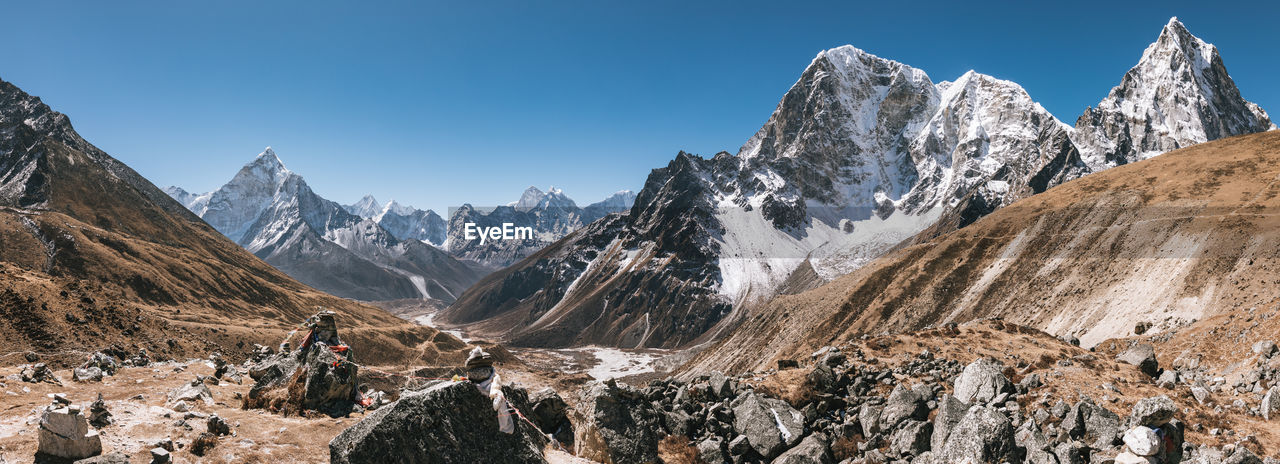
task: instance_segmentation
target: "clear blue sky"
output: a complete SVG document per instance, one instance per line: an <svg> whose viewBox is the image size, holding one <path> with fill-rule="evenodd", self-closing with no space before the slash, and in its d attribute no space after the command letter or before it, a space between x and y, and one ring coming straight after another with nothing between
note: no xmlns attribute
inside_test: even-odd
<svg viewBox="0 0 1280 464"><path fill-rule="evenodd" d="M780 98L818 51L847 43L925 70L934 81L951 80L970 69L1018 82L1060 119L1071 124L1084 108L1103 98L1174 14L1195 34L1218 46L1244 97L1280 114L1277 2L1152 2L995 2L981 7L967 2L704 2L326 2L169 2L19 2L5 6L0 75L69 115L81 134L161 186L175 184L196 192L215 189L268 144L322 196L347 204L367 193L437 210L465 202L487 206L515 200L526 185L556 185L584 205L623 187L638 191L650 169L665 165L679 149L704 154L736 150L765 121Z"/></svg>

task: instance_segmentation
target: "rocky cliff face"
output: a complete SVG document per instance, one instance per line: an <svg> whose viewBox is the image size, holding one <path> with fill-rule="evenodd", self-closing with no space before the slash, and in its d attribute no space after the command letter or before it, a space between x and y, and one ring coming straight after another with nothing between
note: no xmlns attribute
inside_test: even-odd
<svg viewBox="0 0 1280 464"><path fill-rule="evenodd" d="M681 154L666 170L655 170L626 218L581 231L630 237L625 249L660 259L663 266L635 268L631 253L609 253L612 235L597 237L576 236L551 246L552 252L528 258L499 275L517 275L538 268L542 277L518 286L478 285L448 311L456 321L475 321L513 311L535 314L581 311L594 315L647 315L646 327L677 324L673 320L654 322L649 303L620 308L618 299L585 304L604 282L664 285L669 305L708 308L698 319L721 323L705 332L714 335L740 318L734 310L773 298L780 286L797 287L793 274L799 270L824 282L852 271L925 230L930 237L963 227L1008 204L1108 166L1097 162L1097 146L1078 143L1091 137L1121 146L1127 134L1073 128L1058 121L1016 84L970 71L955 81L936 84L921 70L847 46L821 52L787 93L763 127L733 157L725 152L710 159ZM1129 94L1153 96L1156 105L1179 105L1192 90L1217 104L1193 106L1203 120L1230 121L1222 130L1204 131L1196 141L1265 129L1258 108L1240 99L1215 53L1174 20L1135 69L1153 69L1128 75L1124 91L1112 91L1116 103ZM525 343L566 343L573 339L625 346L637 340L619 328L581 339L576 325L559 328L566 334L549 339L518 338ZM486 323L494 332L528 333L527 318L511 316ZM1154 68L1197 62L1202 55L1208 64L1174 78L1158 78ZM643 336L643 346L670 346L699 338L666 339ZM692 270L697 280L669 279L661 274L672 268ZM1162 124L1155 113L1134 113L1121 119L1143 118L1142 127ZM684 232L678 240L669 240L653 226ZM1194 56L1189 60L1159 61L1156 56ZM641 287L619 287L622 294L643 292ZM700 303L713 294L722 305Z"/></svg>

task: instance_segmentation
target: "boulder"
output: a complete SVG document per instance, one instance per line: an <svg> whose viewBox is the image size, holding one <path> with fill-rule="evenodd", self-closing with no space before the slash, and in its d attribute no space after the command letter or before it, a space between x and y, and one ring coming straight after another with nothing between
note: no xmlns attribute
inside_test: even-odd
<svg viewBox="0 0 1280 464"><path fill-rule="evenodd" d="M197 378L171 391L168 396L167 404L173 406L180 402L190 402L201 401L208 405L212 405L213 401L211 392L208 387L200 378Z"/></svg>
<svg viewBox="0 0 1280 464"><path fill-rule="evenodd" d="M1157 377L1159 374L1159 369L1153 345L1143 343L1141 344L1136 344L1118 355L1116 359L1121 362L1127 363L1136 366L1145 374L1151 377Z"/></svg>
<svg viewBox="0 0 1280 464"><path fill-rule="evenodd" d="M1127 449L1134 454L1145 457L1154 456L1160 451L1161 446L1161 442L1155 430L1144 426L1139 426L1131 429L1125 433L1122 439Z"/></svg>
<svg viewBox="0 0 1280 464"><path fill-rule="evenodd" d="M1252 347L1252 351L1264 357L1270 357L1276 352L1277 348L1276 344L1272 341L1266 340L1257 342Z"/></svg>
<svg viewBox="0 0 1280 464"><path fill-rule="evenodd" d="M1016 462L1016 447L1013 428L1008 419L995 408L983 406L973 406L962 418L949 435L936 458L942 462Z"/></svg>
<svg viewBox="0 0 1280 464"><path fill-rule="evenodd" d="M923 420L927 418L929 411L923 398L917 392L910 390L899 384L891 392L881 412L879 426L886 430L892 430L900 423L908 419Z"/></svg>
<svg viewBox="0 0 1280 464"><path fill-rule="evenodd" d="M1128 451L1122 451L1111 461L1115 464L1159 464L1154 458L1140 456Z"/></svg>
<svg viewBox="0 0 1280 464"><path fill-rule="evenodd" d="M545 388L531 395L529 399L531 405L526 414L531 421L543 432L553 437L559 442L567 446L573 446L573 428L568 415L568 405L558 393L550 388Z"/></svg>
<svg viewBox="0 0 1280 464"><path fill-rule="evenodd" d="M372 412L329 442L330 461L335 464L362 463L461 463L484 462L543 463L542 445L533 440L541 434L521 420L514 434L500 432L491 400L472 384L465 382L437 382L420 391L406 392L398 401Z"/></svg>
<svg viewBox="0 0 1280 464"><path fill-rule="evenodd" d="M883 409L883 405L864 403L859 410L858 417L860 423L864 434L868 436L882 432L882 428L880 425L880 419Z"/></svg>
<svg viewBox="0 0 1280 464"><path fill-rule="evenodd" d="M102 453L101 439L96 431L90 429L87 420L78 407L53 405L46 408L39 422L38 445L38 454L73 460L91 457Z"/></svg>
<svg viewBox="0 0 1280 464"><path fill-rule="evenodd" d="M89 367L74 368L73 373L72 380L76 382L91 382L102 381L104 374L100 368L91 366Z"/></svg>
<svg viewBox="0 0 1280 464"><path fill-rule="evenodd" d="M931 423L919 420L908 419L891 434L889 441L890 450L900 456L916 456L930 449L930 441L933 430Z"/></svg>
<svg viewBox="0 0 1280 464"><path fill-rule="evenodd" d="M966 403L978 403L985 404L989 403L1002 393L1013 393L1013 386L1003 373L1004 366L996 360L989 358L980 358L965 367L954 383L954 394L957 399Z"/></svg>
<svg viewBox="0 0 1280 464"><path fill-rule="evenodd" d="M1093 448L1104 449L1115 445L1121 432L1120 420L1118 416L1110 411L1095 404L1087 398L1076 403L1061 423L1062 430L1068 434L1070 438L1081 440Z"/></svg>
<svg viewBox="0 0 1280 464"><path fill-rule="evenodd" d="M729 461L724 454L724 448L723 439L716 436L712 436L698 443L697 447L699 455L703 462L707 464L721 464Z"/></svg>
<svg viewBox="0 0 1280 464"><path fill-rule="evenodd" d="M717 398L729 398L733 396L732 384L729 378L718 371L713 373L709 376L708 383L710 394Z"/></svg>
<svg viewBox="0 0 1280 464"><path fill-rule="evenodd" d="M1161 395L1161 396L1145 398L1136 403L1132 410L1131 415L1138 425L1147 427L1156 428L1166 424L1172 419L1177 411L1177 407L1171 399L1167 396ZM1144 456L1150 456L1139 453L1138 454Z"/></svg>
<svg viewBox="0 0 1280 464"><path fill-rule="evenodd" d="M1250 450L1246 447L1242 446L1237 446L1232 454L1223 460L1221 464L1263 464L1263 460L1258 457Z"/></svg>
<svg viewBox="0 0 1280 464"><path fill-rule="evenodd" d="M1276 413L1280 408L1280 386L1272 386L1263 397L1259 409L1265 420L1269 421L1272 415Z"/></svg>
<svg viewBox="0 0 1280 464"><path fill-rule="evenodd" d="M798 445L782 454L772 461L775 464L832 464L835 462L830 450L830 444L819 436L819 434L813 434L803 439Z"/></svg>
<svg viewBox="0 0 1280 464"><path fill-rule="evenodd" d="M224 420L215 414L211 414L206 420L206 424L207 432L216 436L229 435L231 433L229 424Z"/></svg>
<svg viewBox="0 0 1280 464"><path fill-rule="evenodd" d="M151 458L150 464L169 464L171 461L170 451L160 447L155 447L150 450Z"/></svg>
<svg viewBox="0 0 1280 464"><path fill-rule="evenodd" d="M936 450L941 450L954 426L962 419L969 409L968 405L958 400L950 394L945 394L938 404L937 413L933 422L931 444L931 449Z"/></svg>
<svg viewBox="0 0 1280 464"><path fill-rule="evenodd" d="M585 390L579 403L584 410L584 423L578 424L574 439L576 455L599 462L611 462L617 464L649 463L658 461L657 450L659 441L663 434L663 415L637 390L610 380L603 383L595 383Z"/></svg>
<svg viewBox="0 0 1280 464"><path fill-rule="evenodd" d="M104 454L74 461L73 464L129 464L130 462L129 458L126 454L118 452L112 452L114 453Z"/></svg>
<svg viewBox="0 0 1280 464"><path fill-rule="evenodd" d="M762 397L749 391L732 402L734 430L740 434L745 435L754 450L764 458L771 458L800 442L804 434L804 425L803 415L782 400Z"/></svg>

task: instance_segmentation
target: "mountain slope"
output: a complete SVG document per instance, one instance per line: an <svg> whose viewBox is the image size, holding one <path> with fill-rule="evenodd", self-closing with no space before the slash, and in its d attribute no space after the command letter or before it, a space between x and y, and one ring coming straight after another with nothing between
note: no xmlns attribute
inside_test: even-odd
<svg viewBox="0 0 1280 464"><path fill-rule="evenodd" d="M323 198L310 189L302 177L286 168L269 146L265 151L241 169L229 182L213 192L199 196L209 198L205 203L193 203L194 211L218 230L267 262L303 282L339 296L368 301L419 298L450 302L482 275L476 267L460 262L437 249L416 239L399 240L375 220L350 213L349 208ZM360 211L367 211L373 202L372 197L366 197L369 202Z"/></svg>
<svg viewBox="0 0 1280 464"><path fill-rule="evenodd" d="M774 359L801 356L816 348L862 335L917 329L937 324L995 317L1059 334L1077 335L1085 346L1136 333L1158 334L1249 307L1273 307L1278 301L1272 286L1280 279L1280 256L1274 245L1280 237L1280 132L1274 131L1205 143L1084 177L1005 207L966 227L923 243L894 251L857 271L811 291L779 298L754 310L731 335L700 356L694 365L701 369L761 369Z"/></svg>
<svg viewBox="0 0 1280 464"><path fill-rule="evenodd" d="M337 311L352 340L366 346L381 345L386 360L413 358L437 332L410 327L383 311L315 291L267 265L227 239L137 173L78 136L67 118L8 82L0 81L0 237L5 293L0 299L0 333L11 350L46 351L96 349L113 343L173 355L219 349L233 357L242 352L236 342L276 343L282 334L322 306ZM388 334L395 334L404 342L388 343Z"/></svg>

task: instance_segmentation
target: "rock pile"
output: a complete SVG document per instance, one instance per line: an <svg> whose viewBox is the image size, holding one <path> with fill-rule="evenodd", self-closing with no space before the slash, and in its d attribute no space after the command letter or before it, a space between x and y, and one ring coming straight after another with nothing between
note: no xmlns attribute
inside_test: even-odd
<svg viewBox="0 0 1280 464"><path fill-rule="evenodd" d="M97 431L90 429L88 421L83 414L79 406L69 404L64 397L55 397L52 405L46 407L39 422L38 445L37 454L72 460L82 459L102 454L102 443Z"/></svg>
<svg viewBox="0 0 1280 464"><path fill-rule="evenodd" d="M53 371L44 363L35 363L37 364L23 366L19 374L21 381L31 383L49 383L57 385L62 385L61 380L57 378Z"/></svg>
<svg viewBox="0 0 1280 464"><path fill-rule="evenodd" d="M315 327L296 351L285 350L267 357L249 368L249 376L256 381L244 400L244 408L264 408L288 414L316 411L335 417L346 416L358 407L359 394L357 378L359 366L353 362L350 348L339 343L333 313L323 311L307 321Z"/></svg>
<svg viewBox="0 0 1280 464"><path fill-rule="evenodd" d="M907 363L892 368L865 359L860 350L846 355L833 347L814 354L814 361L805 378L812 390L783 400L770 397L747 382L714 373L685 382L674 379L652 381L647 388L639 389L608 382L586 388L582 401L589 423L579 425L576 444L579 456L617 464L656 462L658 443L670 435L685 437L705 463L764 463L888 463L1029 462L1046 464L1123 463L1161 463L1197 459L1203 463L1236 462L1212 458L1238 455L1243 446L1228 452L1184 443L1185 426L1177 417L1180 410L1167 395L1141 400L1123 417L1085 397L1055 400L1032 392L1045 384L1040 375L1026 375L1017 384L1008 379L1004 364L986 357L966 365L936 358L926 350ZM1146 362L1155 356L1139 348L1131 359L1149 375L1160 375L1158 367Z"/></svg>

